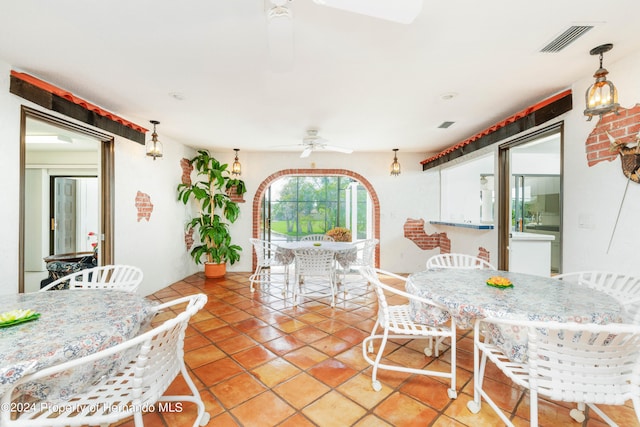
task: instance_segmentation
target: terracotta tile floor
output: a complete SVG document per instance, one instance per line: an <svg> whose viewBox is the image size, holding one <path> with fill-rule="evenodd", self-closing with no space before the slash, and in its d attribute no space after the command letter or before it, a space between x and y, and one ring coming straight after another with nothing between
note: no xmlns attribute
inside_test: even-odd
<svg viewBox="0 0 640 427"><path fill-rule="evenodd" d="M383 388L377 393L371 389L371 368L362 358L360 343L374 325L377 307L374 293L365 287L352 290L345 299L341 293L335 308L329 307L328 298L308 299L297 307L283 298L282 287L275 284L257 290L253 295L249 290L249 273L228 273L224 279L206 280L198 273L153 294L148 298L166 301L185 295L202 292L208 295L208 303L191 321L185 341L185 361L211 416L210 426L427 426L501 426L498 416L484 403L480 414L471 414L465 406L472 397L473 342L469 331L462 331L458 336L457 400L448 400L446 380L387 371L378 372ZM486 387L499 396L497 403L509 411L516 426L528 425L529 396L489 366ZM447 370L449 355L448 349L437 359L424 357L421 342L389 342L386 357L388 361L413 359L413 363ZM596 415L579 424L568 416L570 405L540 400L540 426L605 426ZM145 426L192 426L196 406L186 402L180 412L151 412L144 415ZM630 402L628 406L603 408L621 426L639 426ZM186 386L179 376L169 390L178 393L185 392ZM132 427L132 420L125 420L120 426Z"/></svg>

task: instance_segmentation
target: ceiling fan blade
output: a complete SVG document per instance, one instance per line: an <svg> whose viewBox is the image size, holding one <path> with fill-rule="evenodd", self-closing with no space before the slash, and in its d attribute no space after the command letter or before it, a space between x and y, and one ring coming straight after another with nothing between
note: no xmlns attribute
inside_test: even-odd
<svg viewBox="0 0 640 427"><path fill-rule="evenodd" d="M301 152L300 158L305 158L309 156L313 150L313 147L311 146L307 146L309 147L306 147L302 153Z"/></svg>
<svg viewBox="0 0 640 427"><path fill-rule="evenodd" d="M423 0L312 0L317 4L347 11L403 24L410 24L415 19L422 9Z"/></svg>
<svg viewBox="0 0 640 427"><path fill-rule="evenodd" d="M354 151L353 150L349 148L333 146L329 145L324 145L323 148L327 150L332 151L348 154L350 154Z"/></svg>

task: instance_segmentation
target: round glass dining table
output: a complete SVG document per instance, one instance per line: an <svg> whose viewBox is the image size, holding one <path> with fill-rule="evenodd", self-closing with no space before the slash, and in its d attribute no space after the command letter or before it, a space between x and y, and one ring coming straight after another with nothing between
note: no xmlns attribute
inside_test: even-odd
<svg viewBox="0 0 640 427"><path fill-rule="evenodd" d="M0 313L18 309L29 309L40 314L39 319L0 328L0 395L13 383L23 376L41 369L97 352L120 343L138 334L141 329L146 327L155 312L153 307L157 304L134 293L114 290L55 290L50 291L0 296ZM56 380L43 383L28 383L20 386L20 392L40 399L61 400L105 374L97 370L83 371L77 370Z"/></svg>

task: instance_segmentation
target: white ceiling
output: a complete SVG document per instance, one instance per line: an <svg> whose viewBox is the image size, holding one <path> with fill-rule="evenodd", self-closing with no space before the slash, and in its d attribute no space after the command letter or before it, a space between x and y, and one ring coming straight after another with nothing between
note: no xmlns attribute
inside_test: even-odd
<svg viewBox="0 0 640 427"><path fill-rule="evenodd" d="M604 43L614 43L613 50L605 54L604 64L615 84L615 61L640 48L640 1L551 0L523 1L506 0L472 1L467 0L425 1L421 12L412 24L404 25L321 6L310 0L288 1L293 12L294 66L290 72L273 72L269 65L265 0L135 0L90 1L86 0L22 0L3 3L0 18L0 57L14 68L52 83L129 120L150 128L149 119L159 119L158 134L197 148L286 151L281 147L300 143L307 128L318 128L322 137L332 145L352 148L356 151L386 151L396 147L403 151L433 153L460 141L526 107L564 89L598 69L598 57L588 55L591 48ZM540 49L572 25L596 25L592 30L558 53L539 53ZM437 129L444 120L456 122L449 129ZM443 101L442 94L457 93L456 97Z"/></svg>

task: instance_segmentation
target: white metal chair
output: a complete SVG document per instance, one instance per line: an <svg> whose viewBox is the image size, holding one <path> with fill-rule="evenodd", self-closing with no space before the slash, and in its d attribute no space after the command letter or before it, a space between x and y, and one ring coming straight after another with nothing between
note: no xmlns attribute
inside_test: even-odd
<svg viewBox="0 0 640 427"><path fill-rule="evenodd" d="M496 270L495 267L486 261L475 256L455 253L443 254L435 255L428 259L426 265L427 268L455 268L478 269L487 269Z"/></svg>
<svg viewBox="0 0 640 427"><path fill-rule="evenodd" d="M45 291L64 288L73 289L108 289L121 290L131 292L136 292L143 279L143 273L141 269L135 266L123 265L106 265L82 270L57 279L38 291Z"/></svg>
<svg viewBox="0 0 640 427"><path fill-rule="evenodd" d="M556 401L573 402L588 406L611 426L616 425L596 404L623 405L631 399L639 421L640 419L640 325L610 324L605 325L512 320L491 318L478 320L475 325L474 352L474 399L467 404L469 410L476 414L480 409L482 397L489 404L507 426L514 426L482 386L487 359L494 363L502 372L516 384L529 390L531 426L538 426L538 395ZM499 348L500 340L480 340L480 328L489 330L514 328L520 336L527 336L528 340L523 358L524 362L513 361Z"/></svg>
<svg viewBox="0 0 640 427"><path fill-rule="evenodd" d="M337 273L339 277L338 281L343 287L345 294L347 293L348 288L352 283L346 279L348 274L355 273L358 277L362 278L360 271L361 267L369 266L370 267L375 268L375 249L379 241L378 239L367 239L352 243L357 254L356 255L355 259L351 260L345 265L339 264Z"/></svg>
<svg viewBox="0 0 640 427"><path fill-rule="evenodd" d="M197 405L197 416L193 426L208 424L209 417L199 393L188 373L183 360L185 330L191 317L203 307L208 298L202 293L174 300L156 307L158 311L169 307L176 311L182 310L177 316L146 332L120 344L91 355L53 366L23 377L13 384L2 396L2 407L11 408L11 402L21 397L14 391L22 384L44 379L63 376L66 371L72 371L83 365L108 366L124 356L133 355L115 372L104 376L91 384L87 390L71 397L60 405L34 404L32 410L20 412L0 411L0 425L7 427L106 425L133 416L135 427L143 426L142 411L159 402L172 402L187 401ZM163 395L180 372L190 389L191 395Z"/></svg>
<svg viewBox="0 0 640 427"><path fill-rule="evenodd" d="M581 271L556 275L554 278L575 283L586 286L587 288L601 291L615 298L625 309L628 317L627 321L638 324L640 324L640 278L634 277L628 275L616 273L599 271Z"/></svg>
<svg viewBox="0 0 640 427"><path fill-rule="evenodd" d="M309 235L304 236L299 240L302 241L335 241L332 237L324 234L311 234Z"/></svg>
<svg viewBox="0 0 640 427"><path fill-rule="evenodd" d="M333 251L319 248L303 248L294 250L295 258L295 278L293 294L294 305L298 305L298 295L318 295L318 293L311 294L309 291L318 291L325 288L329 285L330 293L320 293L320 295L330 295L331 299L331 306L335 307L335 290L336 286L335 273L335 254Z"/></svg>
<svg viewBox="0 0 640 427"><path fill-rule="evenodd" d="M255 284L272 283L272 277L278 274L282 274L284 286L283 293L287 293L289 278L289 263L277 256L277 245L265 240L251 238L250 241L252 244L256 255L257 263L255 272L250 277L250 288L251 292L255 291ZM282 267L283 273L274 273L273 267Z"/></svg>
<svg viewBox="0 0 640 427"><path fill-rule="evenodd" d="M449 325L442 323L428 325L415 323L412 319L409 304L390 306L387 301L385 294L398 295L419 303L436 307L446 313L446 307L437 304L432 301L404 292L380 281L379 274L406 282L406 278L392 273L367 266L360 269L361 273L369 282L374 284L375 289L378 300L378 317L369 337L365 338L362 343L363 358L373 366L372 377L372 388L376 391L381 390L381 384L377 377L377 370L381 369L446 378L450 378L450 387L447 391L449 398L453 399L457 398L456 383L456 337L455 320L451 317ZM428 339L431 344L434 337L437 341L450 338L451 344L451 368L449 372L413 368L381 363L382 356L388 339ZM373 340L381 340L375 360L371 360L368 353L374 353ZM378 334L378 328L382 328L382 334Z"/></svg>

